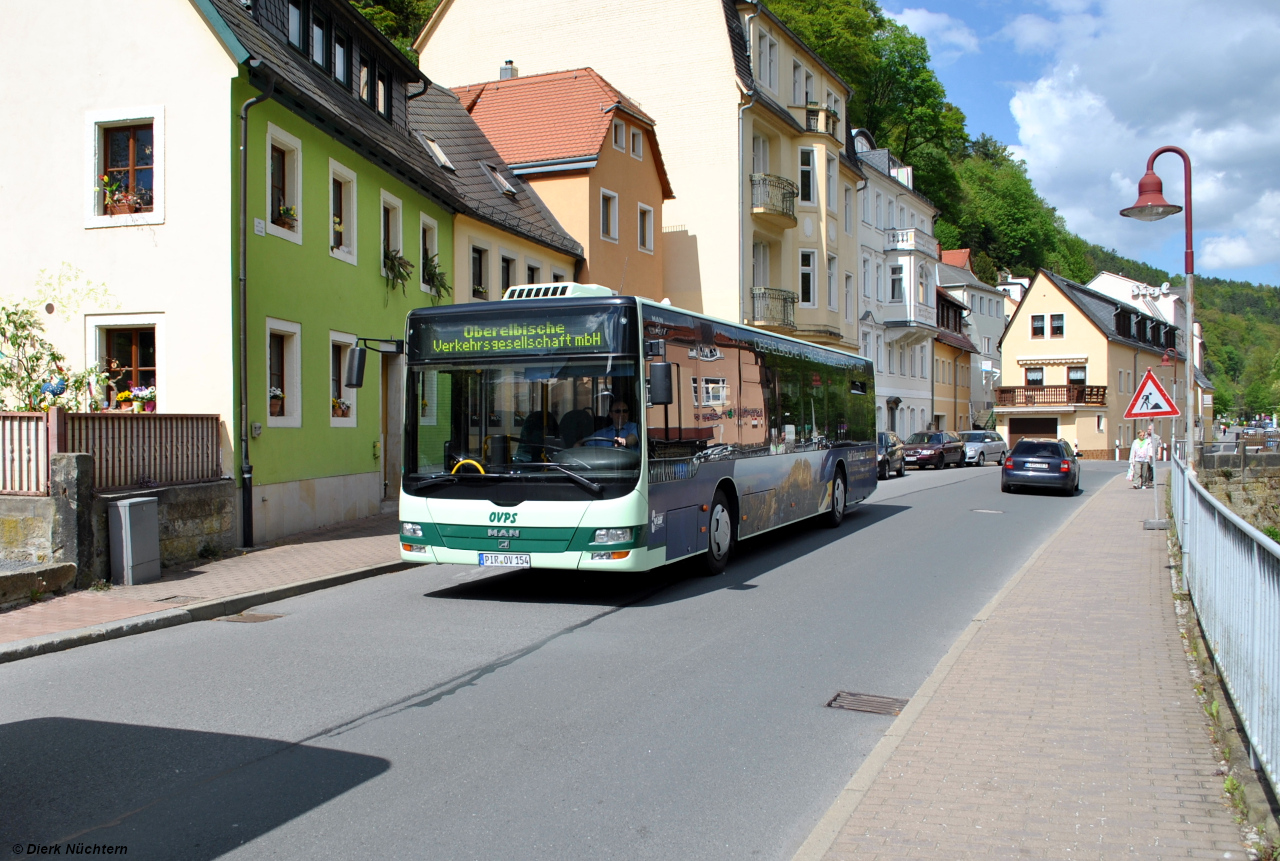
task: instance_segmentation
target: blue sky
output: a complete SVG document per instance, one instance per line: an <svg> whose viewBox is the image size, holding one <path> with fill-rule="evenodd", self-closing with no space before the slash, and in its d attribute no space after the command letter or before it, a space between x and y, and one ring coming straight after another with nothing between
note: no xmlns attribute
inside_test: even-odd
<svg viewBox="0 0 1280 861"><path fill-rule="evenodd" d="M1181 145L1192 156L1197 273L1280 285L1280 32L1280 4L1272 0L910 0L881 0L882 8L928 40L935 67L952 101L966 113L971 136L986 132L1009 145L1025 160L1038 192L1066 218L1069 227L1087 239L1173 272L1182 272L1183 222L1181 216L1150 224L1119 217L1117 210L1132 203L1149 154L1161 145ZM1182 166L1176 156L1165 155L1156 164L1170 202L1182 203Z"/></svg>

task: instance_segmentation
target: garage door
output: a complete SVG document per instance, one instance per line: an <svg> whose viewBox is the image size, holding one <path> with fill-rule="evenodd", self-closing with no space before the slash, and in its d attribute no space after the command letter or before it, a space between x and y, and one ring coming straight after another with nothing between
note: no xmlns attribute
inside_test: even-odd
<svg viewBox="0 0 1280 861"><path fill-rule="evenodd" d="M1029 436L1038 437L1058 438L1058 421L1056 417L1026 417L1022 418L1010 418L1008 445L1013 446L1020 438Z"/></svg>

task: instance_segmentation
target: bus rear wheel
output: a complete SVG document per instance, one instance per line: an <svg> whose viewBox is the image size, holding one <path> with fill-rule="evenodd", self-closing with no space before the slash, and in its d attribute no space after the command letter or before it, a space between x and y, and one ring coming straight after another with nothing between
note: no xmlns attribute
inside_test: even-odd
<svg viewBox="0 0 1280 861"><path fill-rule="evenodd" d="M708 575L714 576L720 574L726 569L734 541L733 520L727 497L723 491L717 490L711 504L708 531L708 548L706 554L706 567Z"/></svg>
<svg viewBox="0 0 1280 861"><path fill-rule="evenodd" d="M846 506L846 484L845 475L842 469L837 468L832 481L832 495L831 506L824 519L825 525L831 528L836 528L840 526L843 520Z"/></svg>

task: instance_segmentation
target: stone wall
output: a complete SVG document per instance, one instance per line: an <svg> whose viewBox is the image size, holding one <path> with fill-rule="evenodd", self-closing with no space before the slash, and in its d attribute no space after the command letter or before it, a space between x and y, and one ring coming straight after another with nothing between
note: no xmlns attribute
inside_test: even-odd
<svg viewBox="0 0 1280 861"><path fill-rule="evenodd" d="M1280 528L1280 452L1246 453L1239 449L1233 452L1201 455L1197 479L1212 495L1245 520L1259 529L1270 527Z"/></svg>
<svg viewBox="0 0 1280 861"><path fill-rule="evenodd" d="M46 563L52 560L52 537L53 505L48 496L10 496L0 496L0 559L37 563Z"/></svg>

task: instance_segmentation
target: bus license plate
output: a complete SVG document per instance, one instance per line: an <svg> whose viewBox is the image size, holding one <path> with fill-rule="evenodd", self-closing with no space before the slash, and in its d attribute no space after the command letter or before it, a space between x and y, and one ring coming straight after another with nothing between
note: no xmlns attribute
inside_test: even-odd
<svg viewBox="0 0 1280 861"><path fill-rule="evenodd" d="M513 567L531 567L531 554L511 554L481 553L479 557L479 565L484 566Z"/></svg>

